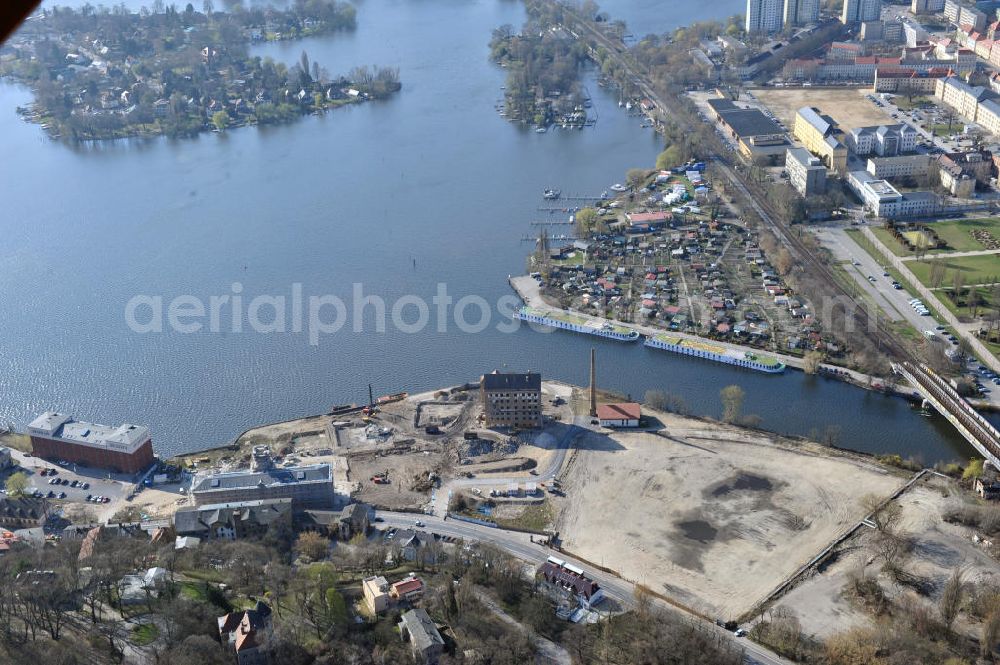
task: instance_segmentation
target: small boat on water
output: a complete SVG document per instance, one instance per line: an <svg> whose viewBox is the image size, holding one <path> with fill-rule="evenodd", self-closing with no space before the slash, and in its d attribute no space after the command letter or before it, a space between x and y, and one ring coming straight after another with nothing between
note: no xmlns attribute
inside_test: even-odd
<svg viewBox="0 0 1000 665"><path fill-rule="evenodd" d="M610 187L611 190L615 192L623 192L627 191L627 187L619 183L616 183Z"/></svg>
<svg viewBox="0 0 1000 665"><path fill-rule="evenodd" d="M626 111L627 110L631 110L633 106L631 102L632 101L630 101L625 104Z"/></svg>
<svg viewBox="0 0 1000 665"><path fill-rule="evenodd" d="M561 191L557 189L550 189L552 188L543 190L543 198L549 200L554 200L558 199L561 195Z"/></svg>
<svg viewBox="0 0 1000 665"><path fill-rule="evenodd" d="M536 134L537 133L546 133L547 131L548 130L544 127L539 127L535 129Z"/></svg>

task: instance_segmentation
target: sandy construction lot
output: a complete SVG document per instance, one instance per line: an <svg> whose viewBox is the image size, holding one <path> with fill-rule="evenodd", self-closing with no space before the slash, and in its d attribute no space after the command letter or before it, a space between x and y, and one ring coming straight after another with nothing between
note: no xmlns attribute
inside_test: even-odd
<svg viewBox="0 0 1000 665"><path fill-rule="evenodd" d="M751 90L755 97L772 111L792 131L797 110L805 105L819 108L824 114L829 115L839 124L841 130L846 132L855 127L883 124L894 121L889 114L866 99L864 95L872 93L869 88L864 89L838 88L834 89L814 88L788 88L780 89L769 88Z"/></svg>
<svg viewBox="0 0 1000 665"><path fill-rule="evenodd" d="M858 499L869 492L886 496L906 482L904 477L854 457L708 423L662 415L665 436L643 433L590 434L580 445L563 482L569 496L563 503L557 522L566 550L612 569L707 615L736 619L864 514Z"/></svg>
<svg viewBox="0 0 1000 665"><path fill-rule="evenodd" d="M1000 583L1000 565L989 556L984 546L973 542L974 529L946 522L943 518L949 507L962 503L961 492L953 480L932 476L926 477L905 492L898 500L903 509L900 530L912 539L913 548L900 562L904 570L924 581L931 593L924 600L934 605L939 602L941 591L955 568L962 568L966 581L977 587L987 583ZM876 577L890 600L897 601L904 595L913 595L913 590L897 583L880 570L881 562L872 562L872 550L867 546L873 532L864 529L840 546L832 562L824 566L782 597L776 605L791 611L800 621L803 633L825 638L856 625L870 625L874 619L843 593L851 575L864 570L866 575ZM955 626L971 636L979 635L978 625L973 625L963 614Z"/></svg>

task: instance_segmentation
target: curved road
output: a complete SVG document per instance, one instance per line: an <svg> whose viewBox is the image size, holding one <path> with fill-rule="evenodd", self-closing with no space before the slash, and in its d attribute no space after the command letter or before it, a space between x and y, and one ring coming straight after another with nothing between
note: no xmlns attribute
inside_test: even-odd
<svg viewBox="0 0 1000 665"><path fill-rule="evenodd" d="M541 565L549 555L558 554L559 558L580 567L604 589L606 595L627 608L634 603L634 585L630 582L602 571L592 570L589 565L532 541L530 534L483 526L466 522L434 516L417 516L411 513L400 513L377 511L377 517L381 519L379 527L414 528L414 522L418 518L425 523L423 530L442 536L470 541L488 542L534 567ZM790 665L791 662L748 640L735 637L732 633L705 623L726 639L732 640L743 650L745 663L753 665ZM681 610L662 601L654 600L661 607L677 612ZM578 434L582 429L575 426L569 428ZM700 617L689 616L690 620L703 621Z"/></svg>
<svg viewBox="0 0 1000 665"><path fill-rule="evenodd" d="M459 489L486 485L503 486L513 482L522 482L526 480L523 475L513 476L504 476L491 474L480 478L453 478L445 482L436 490L428 507L428 513L433 515L442 516L446 515L452 494ZM539 483L550 481L558 475L564 463L566 454L575 438L588 431L589 418L583 417L574 417L573 423L568 425L556 443L554 448L555 452L548 466L533 476L528 480Z"/></svg>

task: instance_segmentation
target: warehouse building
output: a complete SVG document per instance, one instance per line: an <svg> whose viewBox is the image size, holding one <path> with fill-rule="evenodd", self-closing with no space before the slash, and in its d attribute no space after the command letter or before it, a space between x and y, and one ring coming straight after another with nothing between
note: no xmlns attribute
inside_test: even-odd
<svg viewBox="0 0 1000 665"><path fill-rule="evenodd" d="M713 99L708 102L717 120L724 131L736 141L741 155L748 159L767 159L774 163L781 163L789 143L785 133L772 119L756 108L741 108L727 100L721 99L717 100Z"/></svg>
<svg viewBox="0 0 1000 665"><path fill-rule="evenodd" d="M125 424L116 427L73 420L72 416L55 412L45 412L29 424L28 431L33 451L36 456L55 461L65 461L83 466L106 469L114 472L134 474L147 469L153 464L154 458L150 431L147 427Z"/></svg>

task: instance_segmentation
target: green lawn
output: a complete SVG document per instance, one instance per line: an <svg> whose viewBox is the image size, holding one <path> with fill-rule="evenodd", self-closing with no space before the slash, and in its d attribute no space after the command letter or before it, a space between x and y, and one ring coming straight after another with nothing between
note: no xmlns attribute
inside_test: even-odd
<svg viewBox="0 0 1000 665"><path fill-rule="evenodd" d="M962 128L962 123L958 122L954 122L950 127L947 123L943 123L930 125L926 125L925 128L926 129L936 136L950 135L956 133L960 133Z"/></svg>
<svg viewBox="0 0 1000 665"><path fill-rule="evenodd" d="M929 98L921 96L915 96L911 102L907 95L895 95L892 100L898 108L905 110L910 110L916 108L923 108L933 106L934 102Z"/></svg>
<svg viewBox="0 0 1000 665"><path fill-rule="evenodd" d="M201 602L209 602L208 593L204 582L198 581L183 581L178 583L180 595L190 600Z"/></svg>
<svg viewBox="0 0 1000 665"><path fill-rule="evenodd" d="M552 523L553 517L552 508L547 500L539 504L531 504L526 506L523 511L518 517L510 519L495 519L496 523L502 527L512 527L537 531L544 531L548 529Z"/></svg>
<svg viewBox="0 0 1000 665"><path fill-rule="evenodd" d="M150 644L156 640L159 635L159 630L155 624L149 623L147 624L139 624L133 627L131 633L131 639L132 643L138 646L144 646Z"/></svg>
<svg viewBox="0 0 1000 665"><path fill-rule="evenodd" d="M912 251L902 244L886 229L882 227L872 227L871 229L875 236L891 251L898 256L904 257L913 255ZM851 235L855 240L860 242L864 237L860 231L856 229L851 229L846 232Z"/></svg>
<svg viewBox="0 0 1000 665"><path fill-rule="evenodd" d="M936 256L931 260L916 260L907 262L907 266L924 285L929 286L932 263L937 262L944 266L946 271L942 284L945 288L954 282L954 275L957 270L961 270L964 274L964 281L966 285L986 283L993 283L1000 280L1000 255L988 255L957 257L950 257L946 254Z"/></svg>
<svg viewBox="0 0 1000 665"><path fill-rule="evenodd" d="M976 219L933 222L927 225L932 229L946 242L950 248L956 251L981 251L989 249L973 237L971 231L976 230L983 230L987 231L1000 241L1000 219L996 218ZM995 260L1000 261L1000 255Z"/></svg>

